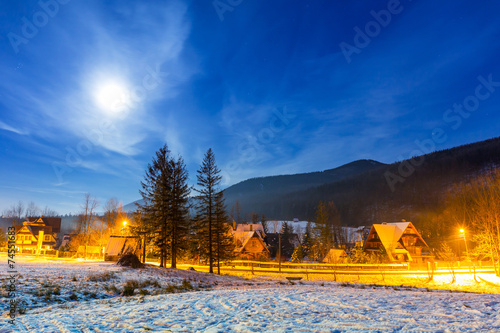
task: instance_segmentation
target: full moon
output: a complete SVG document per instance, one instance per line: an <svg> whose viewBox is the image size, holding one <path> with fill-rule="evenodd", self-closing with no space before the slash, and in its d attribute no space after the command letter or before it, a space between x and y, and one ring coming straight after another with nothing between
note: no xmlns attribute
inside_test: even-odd
<svg viewBox="0 0 500 333"><path fill-rule="evenodd" d="M94 95L95 101L97 106L103 110L111 114L116 113L122 112L130 107L130 94L126 86L120 82L114 81L110 81L101 84L97 86Z"/></svg>

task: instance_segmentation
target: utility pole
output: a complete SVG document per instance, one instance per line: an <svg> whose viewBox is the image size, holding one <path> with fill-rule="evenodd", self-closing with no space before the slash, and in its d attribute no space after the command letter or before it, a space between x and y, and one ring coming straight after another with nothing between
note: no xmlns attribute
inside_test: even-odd
<svg viewBox="0 0 500 333"><path fill-rule="evenodd" d="M279 273L281 273L281 231L279 234L279 247L278 251L279 255Z"/></svg>
<svg viewBox="0 0 500 333"><path fill-rule="evenodd" d="M146 259L146 232L144 232L143 235L143 253L142 260L143 258L142 262L145 263Z"/></svg>

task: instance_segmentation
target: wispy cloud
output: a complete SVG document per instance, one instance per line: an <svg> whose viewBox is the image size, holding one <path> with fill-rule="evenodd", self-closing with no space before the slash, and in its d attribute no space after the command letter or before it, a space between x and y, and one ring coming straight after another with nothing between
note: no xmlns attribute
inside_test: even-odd
<svg viewBox="0 0 500 333"><path fill-rule="evenodd" d="M25 71L33 71L29 77L19 71L8 73L8 80L2 80L1 88L12 96L7 102L14 114L13 119L27 119L26 124L36 136L59 141L63 136L76 143L80 140L88 140L91 133L101 137L99 145L108 150L130 157L138 153L138 146L144 139L145 133L161 135L162 129L158 124L158 114L145 112L147 108L157 101L175 97L177 85L186 81L192 73L180 57L190 30L186 4L175 2L152 7L142 3L126 4L117 1L113 6L99 9L100 3L73 4L64 8L66 12L51 23L51 39L56 48L63 48L67 58L62 66L49 58L45 71L24 66ZM107 114L98 109L93 99L93 95L103 79L124 80L133 98L127 111L120 115ZM1 122L1 128L19 134L26 133ZM103 130L103 124L112 122L114 127ZM37 48L38 55L43 57L45 52ZM144 83L151 75L155 77ZM35 43L31 43L29 47L36 47Z"/></svg>
<svg viewBox="0 0 500 333"><path fill-rule="evenodd" d="M0 129L3 130L15 133L21 135L26 135L29 134L25 132L21 130L20 130L8 125L1 121L0 122Z"/></svg>

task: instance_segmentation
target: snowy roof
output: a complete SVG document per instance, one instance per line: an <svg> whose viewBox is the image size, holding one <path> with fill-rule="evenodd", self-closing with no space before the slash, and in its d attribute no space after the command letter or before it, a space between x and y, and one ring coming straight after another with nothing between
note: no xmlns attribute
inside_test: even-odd
<svg viewBox="0 0 500 333"><path fill-rule="evenodd" d="M299 227L301 231L305 231L306 227L309 222L307 221L287 221L273 220L269 220L267 221L266 222L268 231L271 233L279 233L282 228L284 223L287 223L294 228L295 231ZM312 227L316 226L315 225L315 222L310 221Z"/></svg>
<svg viewBox="0 0 500 333"><path fill-rule="evenodd" d="M385 249L394 249L396 244L398 241L402 232L400 234L399 230L400 229L395 227L397 226L385 224L374 224L373 227L378 235Z"/></svg>
<svg viewBox="0 0 500 333"><path fill-rule="evenodd" d="M250 240L255 237L260 241L265 249L267 249L267 247L264 242L264 239L265 235L261 225L259 225L261 228L257 230L247 231L240 231L245 228L240 228L240 230L238 230L238 228L232 232L234 238L241 243L241 246L237 246L235 250L236 252L240 252L244 250L245 247ZM256 225L255 223L254 226Z"/></svg>
<svg viewBox="0 0 500 333"><path fill-rule="evenodd" d="M336 249L332 248L325 257L322 262L327 263L332 263L338 260L343 257L347 257L345 250L341 249Z"/></svg>
<svg viewBox="0 0 500 333"><path fill-rule="evenodd" d="M263 240L266 235L264 231L263 226L260 224L239 224L236 226L236 230L233 230L233 236L237 239L241 239L241 238L246 236L247 233L256 231L259 237L261 237Z"/></svg>
<svg viewBox="0 0 500 333"><path fill-rule="evenodd" d="M58 233L60 232L61 224L61 218L59 217L29 217L28 216L27 221L23 222L23 224L33 225L34 224L43 224L43 225L52 227L52 231L50 232Z"/></svg>
<svg viewBox="0 0 500 333"><path fill-rule="evenodd" d="M130 248L134 250L137 248L138 244L139 237L127 236L111 236L106 247L105 253L110 256L114 256L119 255L125 252Z"/></svg>
<svg viewBox="0 0 500 333"><path fill-rule="evenodd" d="M382 244L386 250L390 250L392 251L387 251L389 256L391 256L390 252L395 253L408 253L401 243L399 241L406 229L410 228L425 246L428 247L428 246L411 222L391 222L393 223L373 224L369 234L376 232Z"/></svg>
<svg viewBox="0 0 500 333"><path fill-rule="evenodd" d="M45 235L52 235L52 228L51 226L39 225L33 225L29 224L27 225L19 225L15 226L15 230L16 234L22 231L24 232L26 230L30 232L35 239L36 241L38 238L40 230L41 231L43 231Z"/></svg>

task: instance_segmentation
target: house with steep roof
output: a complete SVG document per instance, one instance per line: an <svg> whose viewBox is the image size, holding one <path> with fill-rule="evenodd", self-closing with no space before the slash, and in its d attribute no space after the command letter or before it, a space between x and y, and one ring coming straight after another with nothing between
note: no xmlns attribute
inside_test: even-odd
<svg viewBox="0 0 500 333"><path fill-rule="evenodd" d="M61 218L48 218L40 217L36 218L30 217L20 225L15 225L16 241L15 243L20 253L27 252L39 254L48 250L54 250L57 239L57 234L60 230Z"/></svg>
<svg viewBox="0 0 500 333"><path fill-rule="evenodd" d="M232 230L232 235L236 243L235 252L240 258L249 259L256 259L260 257L269 257L269 251L264 241L265 233L262 224L238 224L235 229Z"/></svg>
<svg viewBox="0 0 500 333"><path fill-rule="evenodd" d="M364 251L370 253L381 253L382 251L386 253L390 261L395 262L409 261L419 263L428 261L434 258L430 249L423 238L411 222L399 222L376 224L372 226L363 247Z"/></svg>

